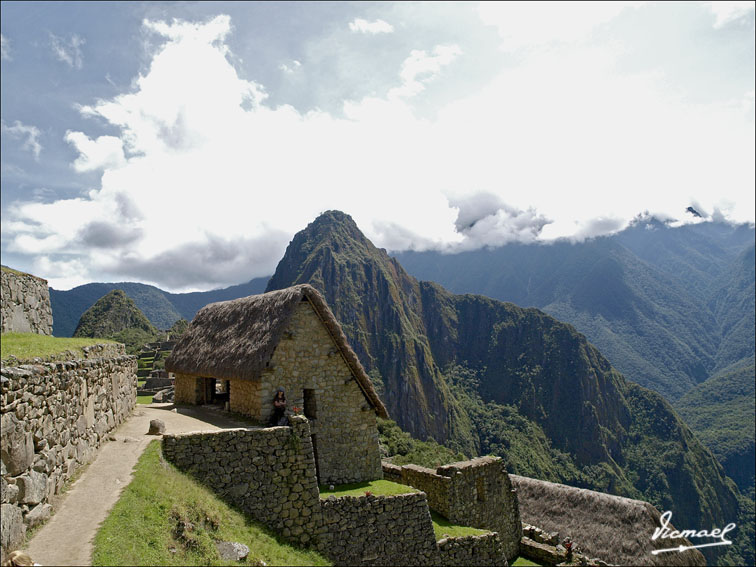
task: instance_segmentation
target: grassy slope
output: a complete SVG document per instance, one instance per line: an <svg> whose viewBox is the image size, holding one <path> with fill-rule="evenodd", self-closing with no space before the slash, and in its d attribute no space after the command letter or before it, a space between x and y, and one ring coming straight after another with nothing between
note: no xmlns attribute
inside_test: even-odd
<svg viewBox="0 0 756 567"><path fill-rule="evenodd" d="M245 544L251 549L246 564L262 561L269 565L327 565L328 561L313 551L297 548L281 541L271 532L221 501L208 489L162 460L158 441L150 444L135 468L133 480L126 489L95 537L93 561L95 565L235 565L239 562L220 560L213 541L232 541Z"/></svg>
<svg viewBox="0 0 756 567"><path fill-rule="evenodd" d="M44 358L57 355L69 350L83 355L82 347L95 344L112 343L113 341L103 339L81 338L61 338L33 333L6 333L2 335L0 347L2 352L2 357L14 356L20 360L27 360L36 357Z"/></svg>

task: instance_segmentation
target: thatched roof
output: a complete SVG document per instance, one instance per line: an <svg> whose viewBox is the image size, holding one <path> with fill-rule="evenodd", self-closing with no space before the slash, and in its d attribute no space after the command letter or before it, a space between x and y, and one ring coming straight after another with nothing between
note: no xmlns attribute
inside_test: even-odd
<svg viewBox="0 0 756 567"><path fill-rule="evenodd" d="M660 526L660 513L651 503L514 475L509 475L517 494L522 521L550 532L559 532L561 538L570 537L585 555L619 565L707 565L704 557L697 549L680 552L669 552L652 555L651 550L670 548L692 544L686 538L651 540L655 529ZM706 539L695 543L707 543L713 540ZM680 529L692 529L696 526L684 526Z"/></svg>
<svg viewBox="0 0 756 567"><path fill-rule="evenodd" d="M297 305L304 299L309 301L333 339L367 399L381 417L388 417L387 412L357 356L348 344L342 329L321 295L311 285L303 284L281 290L207 305L198 312L166 361L166 370L176 373L223 379L259 380L290 321Z"/></svg>

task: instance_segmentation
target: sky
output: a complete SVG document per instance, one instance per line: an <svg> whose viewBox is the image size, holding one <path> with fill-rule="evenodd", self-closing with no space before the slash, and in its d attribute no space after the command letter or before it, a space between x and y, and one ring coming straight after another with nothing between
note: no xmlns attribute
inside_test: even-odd
<svg viewBox="0 0 756 567"><path fill-rule="evenodd" d="M334 208L349 213L372 242L389 250L435 250L452 253L514 242L547 243L560 239L579 241L616 232L651 215L673 225L708 220L754 224L754 139L754 2L307 3L248 2L1 2L1 84L2 264L46 278L53 289L66 289L93 281L140 281L174 292L214 289L272 274L293 235L324 211ZM692 206L702 217L685 212Z"/></svg>

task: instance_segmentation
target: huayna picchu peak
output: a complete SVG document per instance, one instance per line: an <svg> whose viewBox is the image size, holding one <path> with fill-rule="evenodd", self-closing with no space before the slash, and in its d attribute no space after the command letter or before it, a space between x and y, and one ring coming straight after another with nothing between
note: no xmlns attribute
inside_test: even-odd
<svg viewBox="0 0 756 567"><path fill-rule="evenodd" d="M323 294L380 393L392 418L415 437L436 440L468 455L495 454L503 457L512 473L648 500L660 509L672 509L682 525L720 525L737 516L736 488L711 453L701 444L661 396L625 379L580 332L535 308L526 308L476 295L453 295L437 284L418 281L362 234L350 216L329 210L295 235L268 286L269 291L307 282Z"/></svg>

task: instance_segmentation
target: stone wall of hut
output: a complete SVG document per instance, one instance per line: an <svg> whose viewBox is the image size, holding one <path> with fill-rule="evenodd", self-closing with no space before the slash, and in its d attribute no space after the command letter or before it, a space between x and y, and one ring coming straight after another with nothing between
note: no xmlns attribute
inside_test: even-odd
<svg viewBox="0 0 756 567"><path fill-rule="evenodd" d="M320 484L338 484L374 480L382 477L375 409L371 407L331 336L308 301L303 301L297 307L288 328L273 354L270 367L262 373L260 395L262 400L260 419L266 423L273 411L272 400L278 387L285 388L289 410L297 406L309 420L314 442ZM236 381L231 386L231 400L235 395Z"/></svg>
<svg viewBox="0 0 756 567"><path fill-rule="evenodd" d="M1 369L2 391L0 401L0 438L2 469L2 527L0 531L3 556L21 545L27 528L44 522L52 514L51 497L60 492L65 483L79 467L91 461L98 448L112 430L126 419L136 404L137 376L137 357L125 355L123 345L108 344L84 347L84 358L22 364L4 359Z"/></svg>

